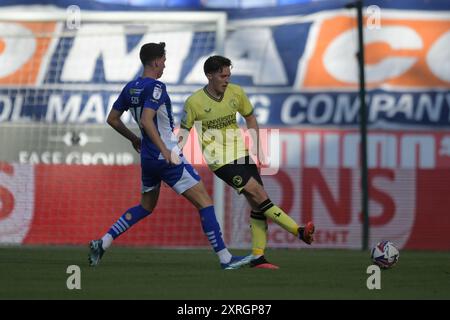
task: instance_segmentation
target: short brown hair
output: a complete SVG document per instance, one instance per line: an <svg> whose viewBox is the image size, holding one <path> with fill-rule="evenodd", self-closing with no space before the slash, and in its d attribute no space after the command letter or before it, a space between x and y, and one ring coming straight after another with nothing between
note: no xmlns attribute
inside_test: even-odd
<svg viewBox="0 0 450 320"><path fill-rule="evenodd" d="M221 72L224 66L225 67L230 67L231 65L231 60L225 57L218 55L214 55L216 56L211 56L205 61L204 66L204 73L206 74L210 73Z"/></svg>
<svg viewBox="0 0 450 320"><path fill-rule="evenodd" d="M147 43L142 46L140 50L140 59L142 63L144 66L148 64L154 60L158 58L161 58L165 53L165 45L164 41L159 43Z"/></svg>

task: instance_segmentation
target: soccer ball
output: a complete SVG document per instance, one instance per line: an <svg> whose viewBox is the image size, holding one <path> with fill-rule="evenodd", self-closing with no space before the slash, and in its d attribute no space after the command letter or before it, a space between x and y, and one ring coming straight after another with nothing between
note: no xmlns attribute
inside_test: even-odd
<svg viewBox="0 0 450 320"><path fill-rule="evenodd" d="M398 262L399 256L399 250L395 247L393 243L389 241L381 241L374 246L371 251L371 258L374 263L383 269L388 269L394 266Z"/></svg>

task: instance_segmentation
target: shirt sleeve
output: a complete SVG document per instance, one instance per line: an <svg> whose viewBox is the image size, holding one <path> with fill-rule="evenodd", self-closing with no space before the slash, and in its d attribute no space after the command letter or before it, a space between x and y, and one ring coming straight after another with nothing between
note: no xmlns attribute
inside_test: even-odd
<svg viewBox="0 0 450 320"><path fill-rule="evenodd" d="M249 115L253 114L254 109L249 100L243 89L240 87L239 88L240 103L241 102L237 111L244 117L251 116Z"/></svg>
<svg viewBox="0 0 450 320"><path fill-rule="evenodd" d="M126 101L127 101L127 86L125 86L122 90L118 97L114 103L112 107L114 109L121 112L126 111L130 108L129 107Z"/></svg>
<svg viewBox="0 0 450 320"><path fill-rule="evenodd" d="M189 98L185 103L180 127L184 129L189 130L191 129L193 125L195 120L195 116L192 105L192 104Z"/></svg>
<svg viewBox="0 0 450 320"><path fill-rule="evenodd" d="M158 81L150 85L146 88L146 93L144 102L143 107L146 108L150 108L156 110L163 104L167 95L166 88L164 84Z"/></svg>

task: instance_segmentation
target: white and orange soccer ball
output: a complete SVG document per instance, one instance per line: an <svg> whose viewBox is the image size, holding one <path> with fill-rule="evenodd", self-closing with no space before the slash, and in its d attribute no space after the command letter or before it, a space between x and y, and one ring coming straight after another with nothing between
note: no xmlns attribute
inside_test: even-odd
<svg viewBox="0 0 450 320"><path fill-rule="evenodd" d="M388 269L394 266L398 262L399 258L399 251L391 241L381 241L374 246L371 251L371 258L374 263L383 269Z"/></svg>

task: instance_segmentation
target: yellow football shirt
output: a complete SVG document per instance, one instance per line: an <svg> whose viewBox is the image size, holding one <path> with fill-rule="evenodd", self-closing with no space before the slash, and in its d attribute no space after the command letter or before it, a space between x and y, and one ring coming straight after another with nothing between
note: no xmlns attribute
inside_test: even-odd
<svg viewBox="0 0 450 320"><path fill-rule="evenodd" d="M184 114L181 123L181 127L188 130L195 126L205 160L211 170L215 171L224 165L240 158L247 156L248 152L243 141L240 130L237 124L236 113L238 112L245 117L253 114L253 108L248 98L243 90L240 86L230 83L227 87L221 100L211 96L207 91L205 87L195 92L186 101L184 107Z"/></svg>

